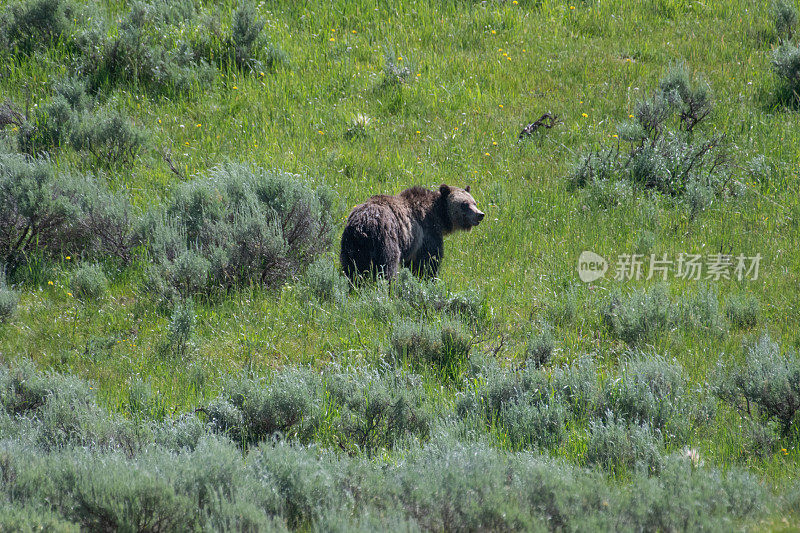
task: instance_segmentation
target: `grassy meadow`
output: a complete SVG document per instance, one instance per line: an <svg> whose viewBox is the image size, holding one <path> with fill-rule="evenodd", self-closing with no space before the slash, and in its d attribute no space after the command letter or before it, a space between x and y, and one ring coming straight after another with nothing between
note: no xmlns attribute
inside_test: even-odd
<svg viewBox="0 0 800 533"><path fill-rule="evenodd" d="M181 530L376 530L792 530L800 527L800 357L800 193L800 106L772 65L776 48L791 45L797 19L781 27L779 4L740 0L518 1L286 2L78 2L29 0L0 6L0 137L0 206L23 205L13 169L47 168L51 179L77 175L102 188L99 196L124 203L129 222L112 216L98 227L121 227L126 253L115 256L75 238L77 210L60 211L64 231L32 237L24 250L0 250L6 273L0 294L0 520L7 528ZM468 186L486 217L477 229L447 237L438 281L401 280L349 289L339 272L338 243L349 209L375 194L395 194L415 184L435 189L441 183ZM187 223L207 213L191 205L193 183L205 183L207 206L224 206L263 174L293 183L298 196L316 205L307 254L294 258L271 217L289 216L278 208L252 215L282 243L286 270L259 277L259 261L230 265L223 278L204 270L196 290L177 284L177 260L158 247L162 235L187 235ZM615 262L621 253L677 257L680 253L762 256L758 279L721 279L613 280ZM643 121L643 102L677 106L660 83L678 65L713 96L713 107L692 132L673 114L647 136L625 134ZM648 142L679 155L709 141L708 154L719 154L720 171L704 168L670 194L637 177ZM198 244L213 223L183 244L197 266L243 234L238 213L213 253ZM611 262L605 278L586 284L578 279L578 256L592 250ZM27 225L0 213L0 243L18 244L44 225ZM618 151L619 164L576 185L581 160ZM557 125L520 139L520 130L547 112L558 115Z"/></svg>

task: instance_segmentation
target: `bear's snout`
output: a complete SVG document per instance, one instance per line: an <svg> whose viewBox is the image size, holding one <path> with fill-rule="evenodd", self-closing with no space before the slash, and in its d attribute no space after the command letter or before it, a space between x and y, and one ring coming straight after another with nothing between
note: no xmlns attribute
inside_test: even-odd
<svg viewBox="0 0 800 533"><path fill-rule="evenodd" d="M485 215L486 214L482 212L478 212L477 217L478 222L482 221Z"/></svg>

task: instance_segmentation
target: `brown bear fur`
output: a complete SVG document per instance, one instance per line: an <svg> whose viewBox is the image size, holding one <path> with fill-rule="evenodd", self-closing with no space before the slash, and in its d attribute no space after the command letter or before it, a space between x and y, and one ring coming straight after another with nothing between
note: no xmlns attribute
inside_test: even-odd
<svg viewBox="0 0 800 533"><path fill-rule="evenodd" d="M410 188L397 195L378 195L355 207L350 214L342 237L340 258L343 270L351 282L362 276L394 278L401 266L409 268L415 275L436 277L443 252L443 237L457 230L469 230L480 223L485 214L478 209L469 187L463 189L442 184L436 192L419 187Z"/></svg>

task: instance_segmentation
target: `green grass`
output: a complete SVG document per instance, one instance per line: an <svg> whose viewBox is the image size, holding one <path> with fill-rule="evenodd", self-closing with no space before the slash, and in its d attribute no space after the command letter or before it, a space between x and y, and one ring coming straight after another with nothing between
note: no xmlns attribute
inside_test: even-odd
<svg viewBox="0 0 800 533"><path fill-rule="evenodd" d="M714 283L722 306L729 296L755 294L760 306L756 329L728 327L722 335L678 323L636 345L676 359L683 367L692 389L705 389L719 357L733 366L742 360L742 343L766 330L786 348L800 347L800 192L800 113L771 103L776 82L769 68L769 52L777 43L766 3L735 0L701 3L681 0L464 2L454 0L386 2L264 2L257 9L271 43L285 52L288 61L264 72L218 71L210 84L166 96L124 82L99 96L102 102L129 115L146 133L145 149L131 165L103 168L68 147L51 154L55 166L92 173L143 209L161 202L177 184L229 159L292 172L338 195L337 239L349 209L374 194L393 194L411 186L468 185L487 219L473 231L448 237L438 283L451 291L476 290L485 300L491 323L476 335L476 347L510 368L522 365L531 328L544 319L553 324L554 352L545 368L553 369L593 353L604 374L614 373L629 347L603 327L599 310L612 291L651 288L656 282L578 282L576 263L581 250L592 250L608 258L635 251L640 239L653 242L648 254L726 253L764 256L758 281ZM260 375L294 364L314 367L380 365L398 316L376 320L373 305L359 305L366 297L354 291L343 304L313 297L301 278L271 291L255 285L195 302L196 329L183 358L163 349L169 334L170 310L157 303L144 288L146 258L122 270L106 264L111 284L104 300L82 302L70 294L69 279L77 258L33 266L20 276L17 314L0 326L0 360L13 363L29 357L36 365L94 381L103 406L129 416L129 391L137 378L147 381L167 414L190 412L220 394L222 376L244 372ZM734 145L739 166L762 154L772 171L756 179L737 168L732 175L747 187L741 198L717 199L695 218L676 200L639 190L616 207L596 209L584 190L570 191L565 179L578 155L613 142L617 126L633 112L636 101L652 91L671 62L682 61L709 82L717 104L704 130L725 133ZM740 415L721 403L712 423L693 432L690 441L713 466L745 465L770 487L783 487L800 474L798 432L781 439L775 453L763 459L746 454ZM61 44L31 56L6 55L0 68L0 93L23 106L46 103L51 83L69 72L69 53ZM587 424L568 423L566 439L551 453L581 465L585 462ZM452 382L435 371L423 373L427 395L450 406L470 383ZM564 123L525 142L516 141L520 130L548 110L558 115ZM386 54L412 70L406 83L382 86ZM670 279L666 286L673 301L701 290L702 283ZM575 318L554 321L551 311L574 292ZM229 20L236 4L201 2L202 11ZM127 12L123 2L107 1L102 6L114 18ZM346 134L358 115L370 117L361 135ZM511 448L501 429L492 428L497 446ZM180 177L163 160L168 149ZM328 256L336 261L338 241ZM15 136L10 125L0 135Z"/></svg>

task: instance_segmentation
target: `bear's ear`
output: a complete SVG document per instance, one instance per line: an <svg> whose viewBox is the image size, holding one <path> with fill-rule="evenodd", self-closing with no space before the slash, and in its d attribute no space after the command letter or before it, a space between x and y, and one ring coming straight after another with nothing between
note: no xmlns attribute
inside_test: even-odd
<svg viewBox="0 0 800 533"><path fill-rule="evenodd" d="M464 190L468 193L470 192L470 186L468 186L470 185L466 186Z"/></svg>
<svg viewBox="0 0 800 533"><path fill-rule="evenodd" d="M441 184L439 190L441 194L442 197L448 196L451 191L451 187L445 184Z"/></svg>

